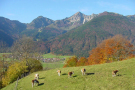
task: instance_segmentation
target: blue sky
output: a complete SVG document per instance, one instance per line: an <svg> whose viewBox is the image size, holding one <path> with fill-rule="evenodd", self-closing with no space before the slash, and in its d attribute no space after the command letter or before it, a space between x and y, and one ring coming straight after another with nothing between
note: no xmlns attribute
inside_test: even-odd
<svg viewBox="0 0 135 90"><path fill-rule="evenodd" d="M60 20L71 16L77 12L81 12L86 15L97 14L101 13L105 11L118 13L124 15L124 16L129 15L135 15L135 0L0 0L0 16L3 17L7 18L11 20L17 20L23 23L30 23L31 21L39 16L41 16L49 18L53 20Z"/></svg>

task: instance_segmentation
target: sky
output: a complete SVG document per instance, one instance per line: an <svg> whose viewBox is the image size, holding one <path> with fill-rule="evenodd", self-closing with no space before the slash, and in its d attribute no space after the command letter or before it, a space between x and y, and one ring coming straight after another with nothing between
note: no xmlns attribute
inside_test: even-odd
<svg viewBox="0 0 135 90"><path fill-rule="evenodd" d="M78 12L81 12L86 15L97 14L104 12L104 11L117 13L125 16L130 15L135 15L135 0L0 0L0 17L3 17L7 18L11 20L17 20L23 23L29 23L33 20L39 16L41 16L54 20L60 20L73 15Z"/></svg>

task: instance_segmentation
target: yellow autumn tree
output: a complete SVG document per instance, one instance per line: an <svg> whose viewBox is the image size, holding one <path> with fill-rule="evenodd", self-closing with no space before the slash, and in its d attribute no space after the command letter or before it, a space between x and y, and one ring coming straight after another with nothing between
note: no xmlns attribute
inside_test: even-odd
<svg viewBox="0 0 135 90"><path fill-rule="evenodd" d="M16 79L22 75L20 74L24 74L22 73L27 72L27 67L25 62L16 62L10 66L9 67L6 73L6 74L2 79L2 83L3 87L6 86L11 83L15 81L16 80L18 80Z"/></svg>

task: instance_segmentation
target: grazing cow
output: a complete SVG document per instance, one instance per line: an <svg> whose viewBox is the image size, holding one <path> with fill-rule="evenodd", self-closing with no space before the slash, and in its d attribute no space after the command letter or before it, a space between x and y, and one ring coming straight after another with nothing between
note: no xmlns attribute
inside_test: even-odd
<svg viewBox="0 0 135 90"><path fill-rule="evenodd" d="M57 70L58 75L60 76L61 72L61 70Z"/></svg>
<svg viewBox="0 0 135 90"><path fill-rule="evenodd" d="M71 77L72 74L74 74L73 70L72 72L68 72L68 78Z"/></svg>
<svg viewBox="0 0 135 90"><path fill-rule="evenodd" d="M32 80L32 88L35 84L38 85L39 85L39 81L37 79L33 79L35 80Z"/></svg>
<svg viewBox="0 0 135 90"><path fill-rule="evenodd" d="M39 78L39 74L35 74L35 77L34 78L38 80Z"/></svg>
<svg viewBox="0 0 135 90"><path fill-rule="evenodd" d="M84 68L81 69L82 75L85 75L86 69Z"/></svg>
<svg viewBox="0 0 135 90"><path fill-rule="evenodd" d="M117 75L115 74L119 71L118 70L114 70L113 72L112 70L112 75L113 77Z"/></svg>

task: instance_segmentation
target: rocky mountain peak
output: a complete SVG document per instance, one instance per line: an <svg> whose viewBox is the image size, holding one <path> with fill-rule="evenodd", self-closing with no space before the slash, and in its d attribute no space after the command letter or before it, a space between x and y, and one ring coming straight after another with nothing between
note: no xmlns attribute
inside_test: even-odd
<svg viewBox="0 0 135 90"><path fill-rule="evenodd" d="M70 21L71 22L78 22L78 21L84 24L84 23L89 21L95 17L97 16L97 14L87 15L84 14L80 12L75 13L73 16L72 16L68 18Z"/></svg>
<svg viewBox="0 0 135 90"><path fill-rule="evenodd" d="M83 16L84 14L80 12L78 12L73 15L74 16Z"/></svg>

